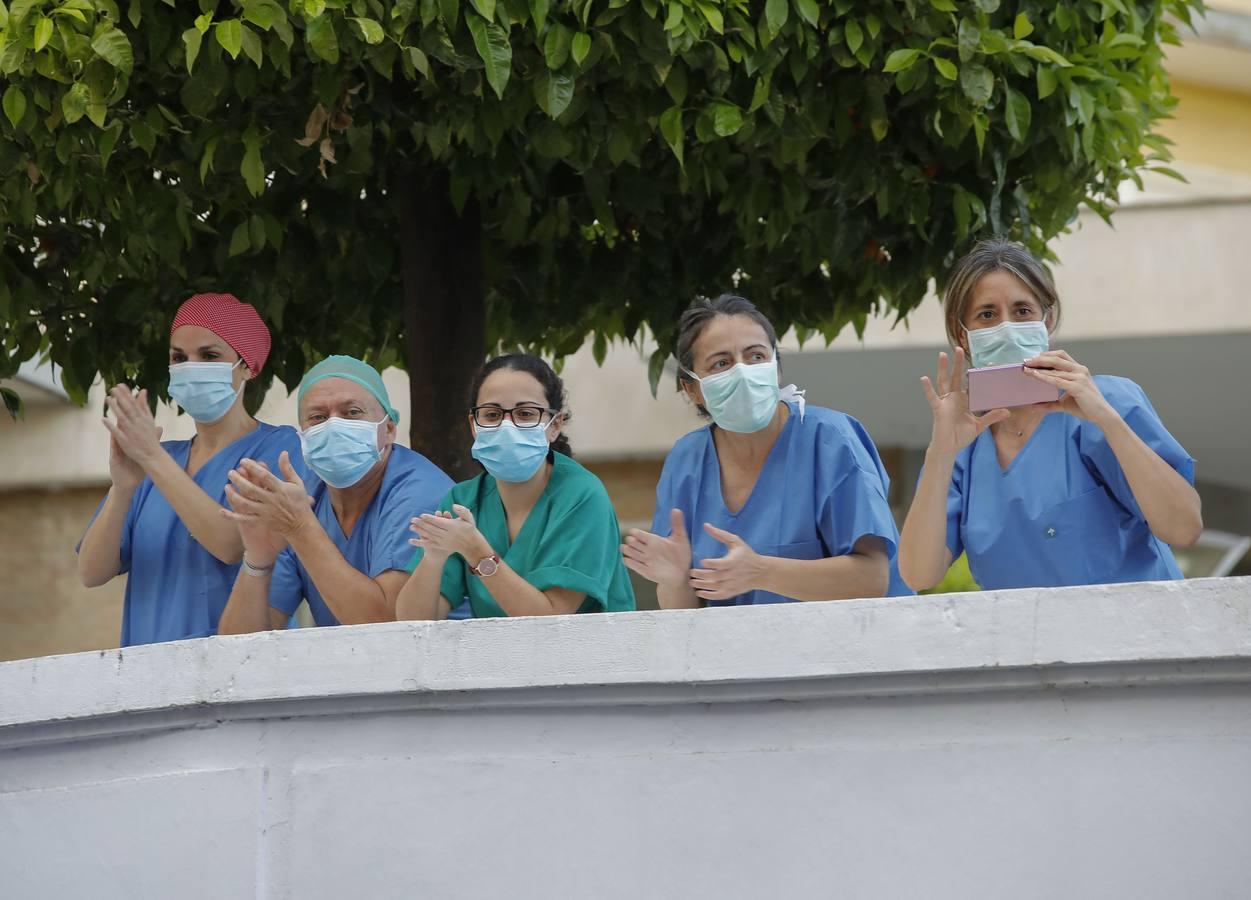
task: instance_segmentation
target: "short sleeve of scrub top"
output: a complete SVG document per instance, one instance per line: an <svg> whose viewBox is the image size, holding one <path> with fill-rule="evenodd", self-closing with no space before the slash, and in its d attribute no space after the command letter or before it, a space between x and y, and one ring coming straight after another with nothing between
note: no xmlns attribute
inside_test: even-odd
<svg viewBox="0 0 1251 900"><path fill-rule="evenodd" d="M1112 376L1096 376L1096 381L1104 397L1140 439L1193 486L1195 478L1194 460L1164 426L1142 388L1129 379ZM1098 473L1101 482L1131 514L1141 518L1142 514L1122 468L1116 458L1103 431L1092 423L1083 421L1079 426L1078 443L1083 460Z"/></svg>
<svg viewBox="0 0 1251 900"><path fill-rule="evenodd" d="M305 592L300 568L293 552L289 546L277 556L271 577L268 602L271 607L284 613L288 616L292 616L303 600Z"/></svg>

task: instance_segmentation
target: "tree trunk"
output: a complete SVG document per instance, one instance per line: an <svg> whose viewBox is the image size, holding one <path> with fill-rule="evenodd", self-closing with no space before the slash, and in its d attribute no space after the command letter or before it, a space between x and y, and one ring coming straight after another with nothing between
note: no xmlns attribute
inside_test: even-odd
<svg viewBox="0 0 1251 900"><path fill-rule="evenodd" d="M469 455L470 435L467 420L470 383L485 359L485 306L482 281L481 220L478 204L471 198L459 216L450 201L446 174L424 177L417 173L403 187L400 245L404 307L406 365L410 383L410 445L458 481L475 475L479 468Z"/></svg>

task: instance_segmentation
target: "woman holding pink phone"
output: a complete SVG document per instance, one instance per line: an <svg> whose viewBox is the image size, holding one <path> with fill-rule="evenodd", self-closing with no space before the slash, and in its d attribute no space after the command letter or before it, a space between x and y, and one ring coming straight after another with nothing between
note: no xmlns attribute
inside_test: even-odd
<svg viewBox="0 0 1251 900"><path fill-rule="evenodd" d="M939 583L954 559L965 552L976 582L989 589L1178 579L1182 577L1168 544L1192 545L1202 530L1200 500L1193 486L1195 462L1164 427L1141 387L1126 378L1093 374L1062 349L1048 349L1060 316L1060 301L1048 272L1023 246L1003 239L983 240L956 265L944 296L948 340L955 347L953 359L940 352L936 382L921 379L933 416L933 429L920 482L900 537L899 572L912 589L925 590ZM966 353L976 368L1024 364L1026 376L1064 391L1059 400L973 414L963 385Z"/></svg>

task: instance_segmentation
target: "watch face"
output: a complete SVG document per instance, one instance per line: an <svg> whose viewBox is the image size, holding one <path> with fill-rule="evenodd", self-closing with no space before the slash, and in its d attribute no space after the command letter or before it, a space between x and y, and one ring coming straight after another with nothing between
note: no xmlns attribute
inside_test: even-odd
<svg viewBox="0 0 1251 900"><path fill-rule="evenodd" d="M496 573L498 568L498 564L495 559L491 557L487 557L480 562L477 567L479 576L488 577Z"/></svg>

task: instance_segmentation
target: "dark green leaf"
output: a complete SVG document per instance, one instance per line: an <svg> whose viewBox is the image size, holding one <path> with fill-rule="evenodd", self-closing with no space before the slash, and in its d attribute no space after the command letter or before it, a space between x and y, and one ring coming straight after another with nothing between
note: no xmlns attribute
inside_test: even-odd
<svg viewBox="0 0 1251 900"><path fill-rule="evenodd" d="M682 110L675 106L667 110L660 118L660 127L662 135L681 165L683 162L683 154L684 132L682 121Z"/></svg>
<svg viewBox="0 0 1251 900"><path fill-rule="evenodd" d="M534 83L535 98L541 109L553 119L558 118L570 104L574 91L574 78L563 74L544 71L539 76Z"/></svg>
<svg viewBox="0 0 1251 900"><path fill-rule="evenodd" d="M249 142L245 137L246 146L240 169L251 195L258 198L264 190L266 173L261 153L259 140L255 139Z"/></svg>
<svg viewBox="0 0 1251 900"><path fill-rule="evenodd" d="M199 54L202 40L202 35L200 31L194 27L188 29L183 32L182 37L185 47L185 51L186 69L189 74L192 72L194 64Z"/></svg>
<svg viewBox="0 0 1251 900"><path fill-rule="evenodd" d="M1005 109L1005 120L1010 135L1019 142L1024 143L1029 130L1032 114L1031 107L1028 99L1023 93L1016 91L1005 85L1006 100Z"/></svg>
<svg viewBox="0 0 1251 900"><path fill-rule="evenodd" d="M844 26L844 34L847 47L850 52L854 54L859 50L863 43L863 32L861 26L853 19L849 19Z"/></svg>
<svg viewBox="0 0 1251 900"><path fill-rule="evenodd" d="M484 19L488 21L493 21L495 17L496 0L471 0L473 6Z"/></svg>
<svg viewBox="0 0 1251 900"><path fill-rule="evenodd" d="M502 98L511 74L512 49L507 33L496 23L486 21L477 15L466 14L466 22L473 38L475 47L484 64L487 80L498 97Z"/></svg>
<svg viewBox="0 0 1251 900"><path fill-rule="evenodd" d="M765 20L770 31L775 35L781 32L789 17L789 0L767 0L765 8Z"/></svg>
<svg viewBox="0 0 1251 900"><path fill-rule="evenodd" d="M351 18L350 21L358 28L363 40L367 43L372 45L381 43L385 39L385 34L382 27L378 22L368 18Z"/></svg>
<svg viewBox="0 0 1251 900"><path fill-rule="evenodd" d="M117 28L107 28L96 36L90 45L96 54L125 74L130 74L133 68L133 52L128 38Z"/></svg>
<svg viewBox="0 0 1251 900"><path fill-rule="evenodd" d="M231 257L237 256L248 251L251 245L250 241L249 226L248 222L245 220L238 225L233 231L229 246L228 255Z"/></svg>
<svg viewBox="0 0 1251 900"><path fill-rule="evenodd" d="M1055 90L1058 84L1058 80L1054 70L1045 65L1038 65L1036 75L1039 99L1044 99L1052 94Z"/></svg>
<svg viewBox="0 0 1251 900"><path fill-rule="evenodd" d="M85 83L79 82L71 87L63 96L61 105L62 113L66 122L71 124L81 119L86 112L90 100L89 89Z"/></svg>
<svg viewBox="0 0 1251 900"><path fill-rule="evenodd" d="M711 105L714 131L717 135L723 137L734 135L742 128L743 118L741 110L736 106L727 102L719 101Z"/></svg>
<svg viewBox="0 0 1251 900"><path fill-rule="evenodd" d="M992 74L986 67L979 64L971 64L963 67L960 72L960 83L965 96L976 106L982 107L988 103L993 92L994 84L994 78Z"/></svg>
<svg viewBox="0 0 1251 900"><path fill-rule="evenodd" d="M559 70L569 58L571 47L573 32L559 23L554 22L548 30L544 42L544 54L548 67L553 70Z"/></svg>
<svg viewBox="0 0 1251 900"><path fill-rule="evenodd" d="M42 16L38 16L35 20L33 37L34 41L34 50L37 52L41 51L48 43L54 32L54 26L52 20Z"/></svg>
<svg viewBox="0 0 1251 900"><path fill-rule="evenodd" d="M306 39L310 48L315 55L328 62L333 64L338 62L340 52L337 36L333 22L327 14L308 21L306 28Z"/></svg>
<svg viewBox="0 0 1251 900"><path fill-rule="evenodd" d="M215 36L219 45L229 54L232 59L237 59L242 48L242 25L238 19L231 19L216 23L214 31Z"/></svg>
<svg viewBox="0 0 1251 900"><path fill-rule="evenodd" d="M258 69L262 66L264 59L263 43L259 35L245 24L241 29L242 46L243 52L254 64Z"/></svg>
<svg viewBox="0 0 1251 900"><path fill-rule="evenodd" d="M799 13L811 26L816 27L819 20L819 8L815 0L795 0L795 5L796 9ZM854 53L855 49L851 47L849 42L849 48Z"/></svg>
<svg viewBox="0 0 1251 900"><path fill-rule="evenodd" d="M893 51L887 57L883 70L884 72L891 73L903 71L911 67L921 57L921 51L917 49L907 48Z"/></svg>
<svg viewBox="0 0 1251 900"><path fill-rule="evenodd" d="M25 113L27 106L27 101L20 87L14 84L6 89L3 96L3 111L13 127L17 129Z"/></svg>
<svg viewBox="0 0 1251 900"><path fill-rule="evenodd" d="M573 36L571 44L571 54L575 64L580 66L589 54L591 47L591 39L589 35L584 32L578 32Z"/></svg>

